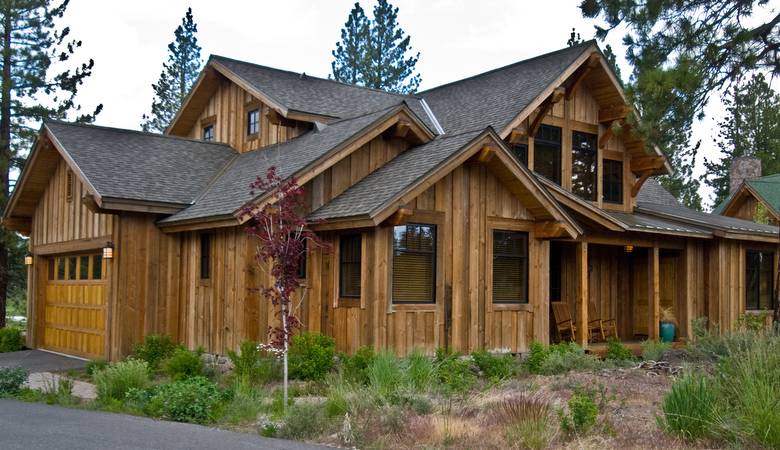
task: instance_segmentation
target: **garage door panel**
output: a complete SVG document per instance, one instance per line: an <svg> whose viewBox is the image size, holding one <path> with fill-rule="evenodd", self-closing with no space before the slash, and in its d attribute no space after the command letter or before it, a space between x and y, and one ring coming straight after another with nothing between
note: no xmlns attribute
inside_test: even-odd
<svg viewBox="0 0 780 450"><path fill-rule="evenodd" d="M57 256L50 259L49 275L46 281L44 315L37 320L43 320L44 337L43 346L49 349L71 354L95 358L105 356L106 289L103 266L100 255L95 254Z"/></svg>

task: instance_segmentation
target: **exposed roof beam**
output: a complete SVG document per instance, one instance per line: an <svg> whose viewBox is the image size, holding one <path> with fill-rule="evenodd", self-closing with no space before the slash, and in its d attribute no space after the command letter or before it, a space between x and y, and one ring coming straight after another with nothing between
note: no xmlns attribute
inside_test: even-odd
<svg viewBox="0 0 780 450"><path fill-rule="evenodd" d="M599 110L599 123L614 122L612 121L624 119L632 112L632 108L629 105L623 104L610 105L612 106L605 107Z"/></svg>
<svg viewBox="0 0 780 450"><path fill-rule="evenodd" d="M567 101L571 98L587 75L595 68L599 65L599 61L600 57L598 53L594 52L589 57L585 64L583 64L573 76L567 88L565 96Z"/></svg>
<svg viewBox="0 0 780 450"><path fill-rule="evenodd" d="M562 100L565 95L565 87L560 86L555 88L548 98L540 106L538 114L535 116L528 129L528 136L534 137L537 133L543 119L554 105Z"/></svg>
<svg viewBox="0 0 780 450"><path fill-rule="evenodd" d="M646 157L635 157L630 160L630 165L631 171L637 174L640 174L646 171L654 171L663 168L665 163L665 158L658 156L648 156Z"/></svg>
<svg viewBox="0 0 780 450"><path fill-rule="evenodd" d="M562 223L555 221L545 221L541 222L534 223L534 238L539 239L549 239L567 236L566 229Z"/></svg>
<svg viewBox="0 0 780 450"><path fill-rule="evenodd" d="M395 226L405 224L412 215L414 209L401 207L403 208L400 208L390 216L382 222L382 225L389 226Z"/></svg>
<svg viewBox="0 0 780 450"><path fill-rule="evenodd" d="M642 173L640 177L636 180L632 187L631 194L632 197L636 197L640 190L642 186L652 174L651 170Z"/></svg>

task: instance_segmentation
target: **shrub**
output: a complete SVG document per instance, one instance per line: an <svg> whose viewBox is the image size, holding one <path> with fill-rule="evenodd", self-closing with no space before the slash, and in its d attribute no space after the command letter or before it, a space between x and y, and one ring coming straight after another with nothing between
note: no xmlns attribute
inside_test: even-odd
<svg viewBox="0 0 780 450"><path fill-rule="evenodd" d="M111 400L123 400L128 390L132 388L142 389L146 388L149 383L149 366L147 362L133 359L129 359L121 362L114 363L102 370L98 371L93 375L93 379L96 386L97 395L97 399L103 402L107 402Z"/></svg>
<svg viewBox="0 0 780 450"><path fill-rule="evenodd" d="M650 340L646 340L641 343L642 359L650 361L657 361L662 359L665 352L672 348L672 343Z"/></svg>
<svg viewBox="0 0 780 450"><path fill-rule="evenodd" d="M28 376L28 371L20 367L10 367L6 368L0 368L0 395L13 395L19 392L23 385L26 381Z"/></svg>
<svg viewBox="0 0 780 450"><path fill-rule="evenodd" d="M241 379L247 382L265 384L277 380L281 377L281 368L278 359L274 356L268 355L261 351L259 343L251 341L245 341L241 343L239 353L232 351L228 351L228 355L234 366L234 373Z"/></svg>
<svg viewBox="0 0 780 450"><path fill-rule="evenodd" d="M674 383L670 391L665 397L662 404L663 416L659 418L659 423L665 430L688 439L698 439L708 435L710 429L713 425L714 409L717 403L717 399L710 384L704 376L688 374Z"/></svg>
<svg viewBox="0 0 780 450"><path fill-rule="evenodd" d="M496 382L510 377L515 374L516 366L514 357L508 353L494 355L485 351L478 351L471 354L473 360L486 377L492 381Z"/></svg>
<svg viewBox="0 0 780 450"><path fill-rule="evenodd" d="M537 373L548 375L562 374L574 370L584 371L596 369L602 365L602 362L597 358L591 355L585 353L583 349L577 346L571 351L561 352L563 351L555 351L551 352L542 363Z"/></svg>
<svg viewBox="0 0 780 450"><path fill-rule="evenodd" d="M368 370L369 385L376 398L385 403L396 403L400 397L399 390L402 386L404 380L403 371L400 360L394 355L388 352L383 352L376 355Z"/></svg>
<svg viewBox="0 0 780 450"><path fill-rule="evenodd" d="M606 358L607 360L616 361L625 361L632 360L634 357L632 352L626 347L616 338L612 338L608 339Z"/></svg>
<svg viewBox="0 0 780 450"><path fill-rule="evenodd" d="M433 382L436 374L436 370L434 366L433 360L429 357L418 351L414 351L406 356L406 375L407 383L412 390L416 392L424 392L428 390Z"/></svg>
<svg viewBox="0 0 780 450"><path fill-rule="evenodd" d="M236 424L249 421L255 421L263 406L262 402L263 398L262 394L245 383L237 383L234 387L233 394L229 401L224 406L220 420L222 422L232 424Z"/></svg>
<svg viewBox="0 0 780 450"><path fill-rule="evenodd" d="M283 424L279 429L276 435L283 438L302 440L315 438L323 433L329 426L329 422L323 410L320 406L311 404L301 404L291 406Z"/></svg>
<svg viewBox="0 0 780 450"><path fill-rule="evenodd" d="M67 378L50 376L44 380L44 385L42 391L43 398L47 404L71 405L75 403L76 401L72 395L73 381Z"/></svg>
<svg viewBox="0 0 780 450"><path fill-rule="evenodd" d="M149 401L148 409L152 415L159 416L181 422L206 423L214 420L221 398L220 393L216 385L201 375L158 386Z"/></svg>
<svg viewBox="0 0 780 450"><path fill-rule="evenodd" d="M108 367L108 361L101 359L92 360L88 361L85 367L86 374L92 377L95 373Z"/></svg>
<svg viewBox="0 0 780 450"><path fill-rule="evenodd" d="M549 420L551 409L550 404L544 399L537 395L528 395L524 394L508 398L499 404L497 410L502 422L507 423L506 438L510 444L519 443L518 447L536 449L548 448L558 431Z"/></svg>
<svg viewBox="0 0 780 450"><path fill-rule="evenodd" d="M333 368L335 352L335 340L331 337L311 332L305 332L292 338L292 345L289 351L289 365L290 377L305 380L322 380L327 372Z"/></svg>
<svg viewBox="0 0 780 450"><path fill-rule="evenodd" d="M22 350L24 343L21 329L16 327L8 327L4 328L0 328L0 353L11 352Z"/></svg>
<svg viewBox="0 0 780 450"><path fill-rule="evenodd" d="M535 341L530 344L528 355L525 361L525 366L530 373L539 374L542 366L550 351L540 342Z"/></svg>
<svg viewBox="0 0 780 450"><path fill-rule="evenodd" d="M444 394L463 394L473 387L477 379L471 369L470 359L462 359L459 354L449 354L441 358L436 365L436 380Z"/></svg>
<svg viewBox="0 0 780 450"><path fill-rule="evenodd" d="M155 370L159 368L161 362L169 357L174 351L176 346L169 336L163 335L149 335L144 338L144 342L135 346L133 353L136 358L147 362L150 369Z"/></svg>
<svg viewBox="0 0 780 450"><path fill-rule="evenodd" d="M165 361L164 368L166 373L174 380L179 380L203 374L204 366L203 362L198 354L190 351L184 348L177 348L169 358Z"/></svg>
<svg viewBox="0 0 780 450"><path fill-rule="evenodd" d="M582 434L587 432L595 423L599 413L599 408L593 398L593 394L587 391L576 389L568 402L568 406L569 410L568 414L561 414L561 428L568 433L575 433Z"/></svg>
<svg viewBox="0 0 780 450"><path fill-rule="evenodd" d="M744 313L739 316L736 323L738 329L746 331L761 332L767 328L767 320L768 312L762 312L758 313Z"/></svg>
<svg viewBox="0 0 780 450"><path fill-rule="evenodd" d="M369 380L368 371L376 356L374 351L371 347L363 346L358 349L353 355L341 355L341 367L344 377L349 381L364 385L368 384Z"/></svg>

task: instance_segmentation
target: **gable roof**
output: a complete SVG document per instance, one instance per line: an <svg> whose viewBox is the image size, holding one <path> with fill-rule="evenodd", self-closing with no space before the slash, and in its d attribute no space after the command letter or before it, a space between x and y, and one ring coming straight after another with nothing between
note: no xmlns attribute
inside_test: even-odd
<svg viewBox="0 0 780 450"><path fill-rule="evenodd" d="M712 230L717 234L759 235L769 239L776 240L778 235L778 227L774 226L759 224L750 221L697 211L681 206L674 206L637 202L637 211L643 213L659 217L680 221L694 226Z"/></svg>
<svg viewBox="0 0 780 450"><path fill-rule="evenodd" d="M780 217L780 174L774 174L755 178L745 179L739 187L733 192L722 202L713 209L713 214L723 214L732 204L738 198L738 194L744 189L748 189L750 193L765 204L776 217Z"/></svg>
<svg viewBox="0 0 780 450"><path fill-rule="evenodd" d="M433 88L418 94L428 103L446 132L453 133L485 129L488 125L499 131L506 126L527 106L541 94L579 58L596 49L594 41L587 41L580 44L525 60L464 79Z"/></svg>
<svg viewBox="0 0 780 450"><path fill-rule="evenodd" d="M654 178L648 178L642 186L636 197L637 202L657 204L671 206L681 206L677 199Z"/></svg>

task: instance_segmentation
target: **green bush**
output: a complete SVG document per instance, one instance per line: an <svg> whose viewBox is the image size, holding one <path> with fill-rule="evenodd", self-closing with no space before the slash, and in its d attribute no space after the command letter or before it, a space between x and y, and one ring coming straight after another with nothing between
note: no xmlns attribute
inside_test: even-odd
<svg viewBox="0 0 780 450"><path fill-rule="evenodd" d="M329 428L330 423L321 406L310 404L301 404L290 407L286 416L283 424L276 433L277 437L300 440L313 439L324 433Z"/></svg>
<svg viewBox="0 0 780 450"><path fill-rule="evenodd" d="M541 343L534 340L530 345L528 354L524 364L529 373L536 374L540 373L542 365L549 354L549 350Z"/></svg>
<svg viewBox="0 0 780 450"><path fill-rule="evenodd" d="M663 416L659 418L659 424L667 431L681 436L688 439L698 439L709 435L714 424L713 420L717 399L710 383L705 376L697 374L688 374L674 383L669 393L665 396L662 404Z"/></svg>
<svg viewBox="0 0 780 450"><path fill-rule="evenodd" d="M561 427L565 432L583 434L590 430L595 423L599 413L599 408L595 401L591 392L577 389L568 401L568 406L569 410L568 414L561 414Z"/></svg>
<svg viewBox="0 0 780 450"><path fill-rule="evenodd" d="M233 388L233 393L230 399L225 405L220 418L220 422L231 424L237 424L250 421L256 421L258 414L263 410L263 395L249 385L242 383L237 383Z"/></svg>
<svg viewBox="0 0 780 450"><path fill-rule="evenodd" d="M418 351L413 351L405 357L406 363L406 376L407 384L413 392L423 393L429 390L433 382L436 375L436 369L433 360L426 355Z"/></svg>
<svg viewBox="0 0 780 450"><path fill-rule="evenodd" d="M633 353L626 347L616 338L613 337L608 339L606 357L607 360L616 361L626 361L634 359Z"/></svg>
<svg viewBox="0 0 780 450"><path fill-rule="evenodd" d="M165 335L149 335L144 338L144 342L135 346L133 353L136 358L147 362L150 370L157 370L162 362L172 354L176 348L176 344L172 341L170 337Z"/></svg>
<svg viewBox="0 0 780 450"><path fill-rule="evenodd" d="M400 361L394 354L387 352L382 352L377 354L368 369L369 386L375 397L382 402L392 404L396 403L400 398L400 389L403 385L404 379L404 372Z"/></svg>
<svg viewBox="0 0 780 450"><path fill-rule="evenodd" d="M179 380L195 376L203 375L204 365L199 355L184 348L177 348L169 358L165 361L164 366L165 373L175 380Z"/></svg>
<svg viewBox="0 0 780 450"><path fill-rule="evenodd" d="M303 380L322 380L325 376L334 366L335 348L335 340L331 337L311 332L305 332L292 338L292 344L289 351L289 371L290 377Z"/></svg>
<svg viewBox="0 0 780 450"><path fill-rule="evenodd" d="M24 344L24 340L22 336L22 329L15 327L8 327L4 328L0 328L0 353L11 352L22 350Z"/></svg>
<svg viewBox="0 0 780 450"><path fill-rule="evenodd" d="M245 341L241 343L239 353L229 350L228 355L234 366L234 373L239 379L254 383L264 384L281 379L281 367L278 360L275 356L266 354L266 352L261 351L258 343L251 341Z"/></svg>
<svg viewBox="0 0 780 450"><path fill-rule="evenodd" d="M0 368L0 396L5 395L13 395L19 392L26 380L29 374L26 369L19 367L10 367L6 368Z"/></svg>
<svg viewBox="0 0 780 450"><path fill-rule="evenodd" d="M672 348L672 343L665 342L652 340L645 340L641 344L642 359L650 361L657 361L662 359L665 352Z"/></svg>
<svg viewBox="0 0 780 450"><path fill-rule="evenodd" d="M201 375L158 386L149 400L148 411L153 415L181 422L206 423L213 421L222 398L216 385Z"/></svg>
<svg viewBox="0 0 780 450"><path fill-rule="evenodd" d="M446 355L437 355L439 358L436 364L436 379L442 392L447 395L456 394L463 394L473 387L476 382L476 377L472 371L470 359L461 358L460 354L450 354Z"/></svg>
<svg viewBox="0 0 780 450"><path fill-rule="evenodd" d="M342 355L340 359L341 361L341 368L345 378L349 381L363 385L367 385L369 381L369 376L368 371L376 356L374 351L371 347L363 346L358 349L353 355Z"/></svg>
<svg viewBox="0 0 780 450"><path fill-rule="evenodd" d="M548 448L557 433L557 429L550 420L551 408L550 404L540 396L522 394L510 397L498 404L497 411L500 417L508 426L506 432L506 439L511 444L518 443L517 447L533 449L539 449Z"/></svg>
<svg viewBox="0 0 780 450"><path fill-rule="evenodd" d="M584 371L597 369L602 365L602 361L595 357L586 353L582 348L576 346L566 351L551 351L543 361L537 373L545 375L553 375L566 373L573 370L578 371Z"/></svg>
<svg viewBox="0 0 780 450"><path fill-rule="evenodd" d="M105 403L111 400L116 400L120 401L124 400L127 391L132 388L143 389L147 387L149 383L149 364L145 361L131 359L114 363L102 370L96 372L93 376L93 380L96 386L97 395L97 399Z"/></svg>
<svg viewBox="0 0 780 450"><path fill-rule="evenodd" d="M485 376L492 381L495 382L508 378L514 375L516 370L516 365L514 357L510 353L496 354L495 355L485 351L476 351L471 354L473 360Z"/></svg>
<svg viewBox="0 0 780 450"><path fill-rule="evenodd" d="M91 360L86 363L85 370L87 375L92 376L97 372L106 368L110 364L106 360L100 359L94 359L96 360Z"/></svg>
<svg viewBox="0 0 780 450"><path fill-rule="evenodd" d="M42 395L45 402L51 405L55 404L60 405L71 405L76 403L78 401L72 396L73 380L64 377L54 378L53 377L44 380L44 385L42 391Z"/></svg>

